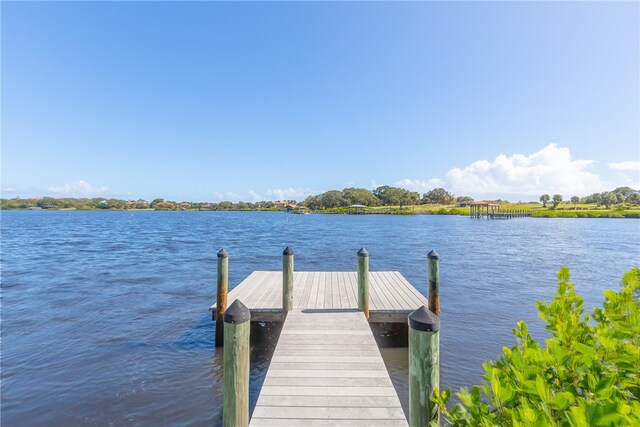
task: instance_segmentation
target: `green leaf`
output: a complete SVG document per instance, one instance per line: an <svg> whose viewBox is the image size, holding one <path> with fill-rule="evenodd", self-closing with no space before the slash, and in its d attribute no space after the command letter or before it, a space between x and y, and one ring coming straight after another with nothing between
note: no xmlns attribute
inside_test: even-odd
<svg viewBox="0 0 640 427"><path fill-rule="evenodd" d="M538 395L544 402L548 402L549 400L549 390L548 390L546 382L542 376L538 375L536 377L535 384Z"/></svg>
<svg viewBox="0 0 640 427"><path fill-rule="evenodd" d="M510 386L502 384L504 385L501 385L500 391L498 396L501 401L505 402L505 403L510 401L515 395L515 392Z"/></svg>
<svg viewBox="0 0 640 427"><path fill-rule="evenodd" d="M560 392L555 395L551 401L551 405L554 409L559 410L564 410L569 406L574 403L575 400L573 394L569 392Z"/></svg>
<svg viewBox="0 0 640 427"><path fill-rule="evenodd" d="M579 342L575 342L577 343L574 343L576 350L583 354L592 358L596 358L597 356L596 350L592 347L591 347Z"/></svg>

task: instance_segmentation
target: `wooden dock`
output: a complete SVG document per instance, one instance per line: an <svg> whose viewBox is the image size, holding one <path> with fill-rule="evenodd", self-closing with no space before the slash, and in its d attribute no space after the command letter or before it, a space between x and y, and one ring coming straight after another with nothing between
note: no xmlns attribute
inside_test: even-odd
<svg viewBox="0 0 640 427"><path fill-rule="evenodd" d="M223 426L404 426L421 427L438 420L439 413L428 397L439 384L439 255L433 250L427 254L429 298L425 297L398 272L369 272L369 253L362 247L357 253L357 272L295 272L293 251L288 246L282 253L283 271L255 271L229 292L228 287L228 254L223 248L218 254L217 304L211 306L216 322L216 345L224 348ZM371 322L380 324L405 323L409 347L409 413L405 415L370 326ZM250 322L284 322L276 347L253 413L249 415Z"/></svg>
<svg viewBox="0 0 640 427"><path fill-rule="evenodd" d="M293 287L293 310L329 310L358 309L357 272L295 272ZM369 272L370 296L369 308L370 312L369 321L377 323L407 323L407 315L419 307L428 305L427 299L398 272ZM284 321L286 312L282 310L282 295L283 273L278 271L255 271L228 293L228 305L232 304L236 299L240 299L250 310L252 321ZM215 303L210 310L215 311Z"/></svg>
<svg viewBox="0 0 640 427"><path fill-rule="evenodd" d="M306 309L292 311L288 314L250 422L251 426L408 426L406 418L372 333L363 312L347 309Z"/></svg>

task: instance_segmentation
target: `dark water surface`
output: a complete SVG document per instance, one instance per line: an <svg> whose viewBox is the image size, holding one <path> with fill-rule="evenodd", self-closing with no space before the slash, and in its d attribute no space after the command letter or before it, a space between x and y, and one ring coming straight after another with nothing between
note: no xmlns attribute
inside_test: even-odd
<svg viewBox="0 0 640 427"><path fill-rule="evenodd" d="M615 219L550 219L476 220L455 216L390 216L294 215L254 212L156 212L6 211L1 213L2 262L2 426L51 425L214 425L220 423L222 356L213 345L213 324L207 309L215 299L216 251L223 246L230 252L230 283L232 287L254 270L280 270L282 249L289 244L295 251L297 270L356 271L356 252L363 244L370 251L371 270L398 270L424 294L427 280L426 253L434 247L441 255L441 336L442 386L457 387L478 382L482 374L481 362L499 356L502 346L514 344L511 331L518 319L526 320L535 336L546 336L535 308L535 300L548 300L554 295L556 270L567 264L589 310L601 301L602 290L617 286L624 271L640 264L640 221ZM252 334L252 400L256 399L277 333L260 328ZM406 400L407 349L387 348L382 351L402 398Z"/></svg>

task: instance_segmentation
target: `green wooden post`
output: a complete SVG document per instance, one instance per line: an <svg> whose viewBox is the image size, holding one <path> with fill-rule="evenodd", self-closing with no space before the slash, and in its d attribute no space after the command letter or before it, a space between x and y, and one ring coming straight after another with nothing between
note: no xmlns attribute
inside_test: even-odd
<svg viewBox="0 0 640 427"><path fill-rule="evenodd" d="M358 309L364 313L367 320L369 317L369 252L363 247L357 252L358 262Z"/></svg>
<svg viewBox="0 0 640 427"><path fill-rule="evenodd" d="M428 305L430 306L427 308L437 316L441 315L440 314L439 289L439 255L434 249L428 253Z"/></svg>
<svg viewBox="0 0 640 427"><path fill-rule="evenodd" d="M423 306L408 315L409 330L409 427L427 427L432 420L439 424L439 409L430 399L435 389L439 388L439 338L440 322L438 317Z"/></svg>
<svg viewBox="0 0 640 427"><path fill-rule="evenodd" d="M225 312L227 303L228 283L228 253L223 247L217 254L217 298L216 309L214 318L216 325L215 345L218 347L223 345L223 337L224 333L223 316Z"/></svg>
<svg viewBox="0 0 640 427"><path fill-rule="evenodd" d="M250 356L250 310L239 300L235 300L224 314L224 343L223 406L223 427L246 427L249 423L249 378Z"/></svg>
<svg viewBox="0 0 640 427"><path fill-rule="evenodd" d="M283 252L283 311L291 311L293 308L293 295L294 291L293 287L294 277L294 254L291 248L287 247Z"/></svg>

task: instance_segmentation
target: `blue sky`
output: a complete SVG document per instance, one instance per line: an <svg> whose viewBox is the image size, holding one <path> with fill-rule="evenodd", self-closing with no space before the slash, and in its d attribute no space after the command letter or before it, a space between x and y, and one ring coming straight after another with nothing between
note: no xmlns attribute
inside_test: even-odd
<svg viewBox="0 0 640 427"><path fill-rule="evenodd" d="M458 194L528 200L543 192L583 195L621 185L640 187L640 3L521 3L517 2L477 3L109 3L2 3L2 153L2 197L49 195L195 200L303 198L306 194L350 186L399 185L422 192L441 184Z"/></svg>

